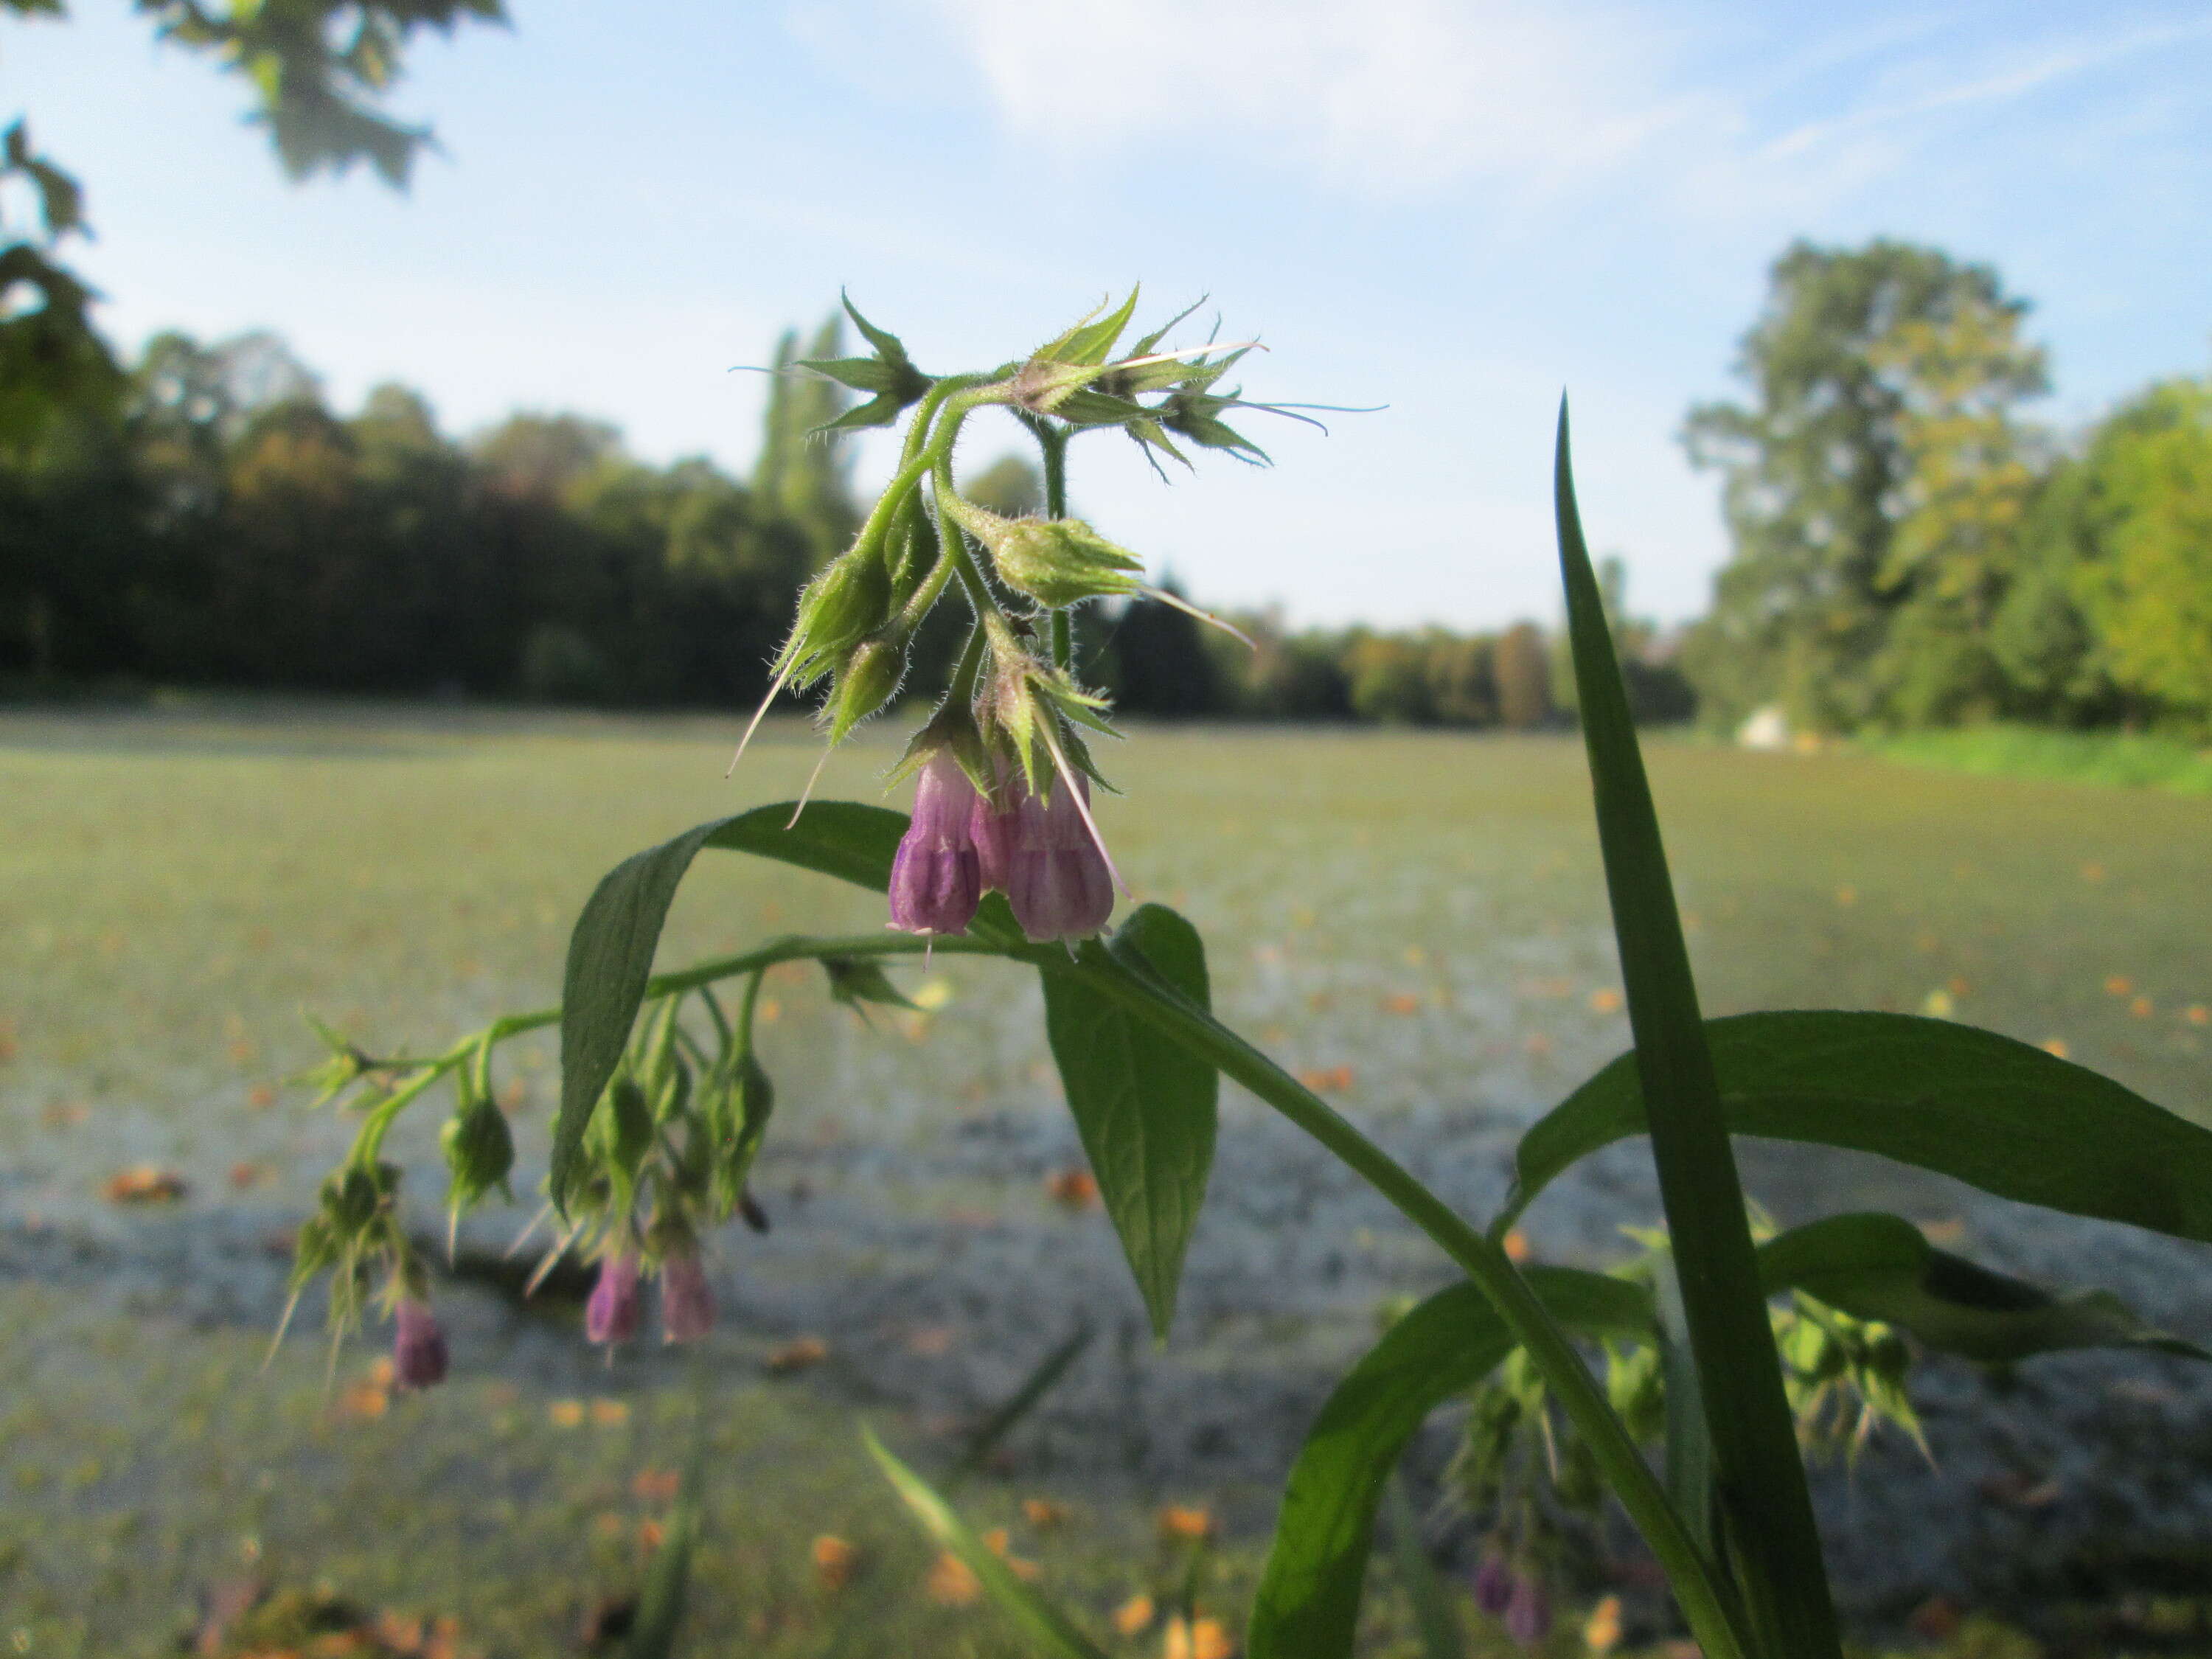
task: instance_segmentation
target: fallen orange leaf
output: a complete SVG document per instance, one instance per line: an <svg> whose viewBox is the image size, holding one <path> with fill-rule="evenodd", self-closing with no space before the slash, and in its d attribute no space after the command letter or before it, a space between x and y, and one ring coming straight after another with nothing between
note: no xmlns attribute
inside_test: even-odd
<svg viewBox="0 0 2212 1659"><path fill-rule="evenodd" d="M1099 1188L1095 1177L1088 1169L1075 1167L1053 1172L1046 1177L1046 1190L1051 1198L1071 1210L1086 1209L1098 1202Z"/></svg>
<svg viewBox="0 0 2212 1659"><path fill-rule="evenodd" d="M1111 1621L1117 1633L1126 1638L1131 1638L1141 1633L1153 1620L1157 1610L1153 1599L1149 1594L1139 1593L1121 1605L1113 1613Z"/></svg>
<svg viewBox="0 0 2212 1659"><path fill-rule="evenodd" d="M826 1340L817 1336L808 1335L797 1338L775 1349L766 1359L766 1367L772 1375L783 1375L805 1370L821 1363L827 1358L830 1351Z"/></svg>
<svg viewBox="0 0 2212 1659"><path fill-rule="evenodd" d="M849 1581L859 1564L860 1552L854 1545L837 1536L824 1534L813 1540L811 1555L818 1582L823 1589L833 1592L842 1589Z"/></svg>
<svg viewBox="0 0 2212 1659"><path fill-rule="evenodd" d="M105 1194L110 1201L123 1204L147 1204L169 1202L182 1199L189 1189L182 1176L149 1164L132 1166L112 1175L105 1185Z"/></svg>
<svg viewBox="0 0 2212 1659"><path fill-rule="evenodd" d="M1160 1509L1157 1516L1158 1528L1163 1537L1201 1540L1210 1537L1213 1529L1213 1521L1210 1510L1205 1507L1169 1504Z"/></svg>
<svg viewBox="0 0 2212 1659"><path fill-rule="evenodd" d="M944 1607L965 1607L972 1604L980 1597L981 1586L973 1571L957 1555L946 1551L936 1559L925 1582L925 1590L931 1600Z"/></svg>

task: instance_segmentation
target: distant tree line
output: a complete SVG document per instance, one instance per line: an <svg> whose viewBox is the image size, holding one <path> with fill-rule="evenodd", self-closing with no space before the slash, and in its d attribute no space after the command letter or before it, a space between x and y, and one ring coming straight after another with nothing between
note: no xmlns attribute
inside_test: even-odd
<svg viewBox="0 0 2212 1659"><path fill-rule="evenodd" d="M521 413L465 441L442 433L422 397L400 386L380 386L349 415L330 409L314 374L266 332L205 344L173 332L155 337L106 395L54 403L0 449L0 682L23 689L165 684L653 706L739 706L758 699L803 582L852 537L860 516L841 451L808 434L841 413L844 394L832 382L783 372L771 379L761 447L750 477L740 480L702 458L654 467L627 453L612 426L572 414ZM1142 600L1082 614L1080 670L1133 715L1537 728L1571 711L1555 642L1527 623L1493 635L1354 629L1291 630L1268 613L1238 617L1252 650L1165 605ZM1650 628L1616 617L1643 713L1680 719L1689 694ZM1010 454L966 479L971 496L1007 515L1040 511L1042 481L1028 459ZM958 617L946 613L919 645L910 696L937 695L960 644ZM806 341L787 332L771 367L842 350L834 319Z"/></svg>
<svg viewBox="0 0 2212 1659"><path fill-rule="evenodd" d="M2121 726L2212 732L2212 379L2172 378L2146 387L2081 432L2062 434L2023 420L2020 407L2047 389L2045 353L2021 335L2027 304L2006 292L1996 271L1923 246L1879 240L1853 250L1794 246L1773 266L1766 308L1743 341L1737 367L1752 396L1692 410L1685 434L1694 460L1720 471L1735 555L1717 579L1714 608L1686 640L1682 659L1711 721L1728 725L1769 704L1808 731L1897 729L2011 719L2070 726Z"/></svg>
<svg viewBox="0 0 2212 1659"><path fill-rule="evenodd" d="M1115 690L1118 708L1139 715L1531 730L1565 726L1572 720L1576 697L1562 640L1525 621L1494 633L1462 633L1436 627L1394 632L1364 627L1288 629L1277 612L1239 613L1229 618L1254 643L1251 649L1166 605L1141 599L1091 624L1086 635L1097 640L1090 675ZM1694 712L1694 694L1671 658L1674 639L1618 611L1624 573L1618 559L1607 563L1607 582L1624 670L1637 718L1652 724L1687 720Z"/></svg>
<svg viewBox="0 0 2212 1659"><path fill-rule="evenodd" d="M626 453L613 427L572 415L520 414L464 442L441 433L423 398L400 386L379 386L351 416L328 408L314 376L272 337L256 333L210 346L171 333L155 338L109 398L57 404L24 440L0 448L0 672L20 683L127 681L411 695L437 693L646 704L731 702L759 696L800 585L858 522L840 454L803 434L836 410L836 387L805 379L773 380L761 462L745 482L700 459L655 468ZM835 352L834 324L808 349ZM787 337L780 360L801 354Z"/></svg>

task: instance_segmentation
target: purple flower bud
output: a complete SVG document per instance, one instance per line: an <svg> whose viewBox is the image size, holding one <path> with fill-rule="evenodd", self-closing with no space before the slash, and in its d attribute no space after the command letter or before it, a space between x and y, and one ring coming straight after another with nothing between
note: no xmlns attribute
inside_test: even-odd
<svg viewBox="0 0 2212 1659"><path fill-rule="evenodd" d="M1552 1621L1552 1611L1547 1590L1540 1578L1526 1571L1516 1576L1503 1620L1509 1637L1523 1649L1535 1647L1548 1634Z"/></svg>
<svg viewBox="0 0 2212 1659"><path fill-rule="evenodd" d="M693 1341L704 1337L712 1328L715 1313L713 1296L699 1255L694 1250L669 1256L663 1263L661 1273L661 1312L665 1341L672 1343Z"/></svg>
<svg viewBox="0 0 2212 1659"><path fill-rule="evenodd" d="M1013 801L1011 811L978 813L975 839L986 867L1004 888L1025 936L1031 943L1085 938L1100 931L1113 908L1113 874L1082 812L1089 797L1086 781L1060 781L1048 802L1037 799L1018 776L1004 786Z"/></svg>
<svg viewBox="0 0 2212 1659"><path fill-rule="evenodd" d="M395 1380L404 1389L426 1389L443 1380L448 1370L448 1351L446 1337L428 1303L404 1294L397 1304L393 1364Z"/></svg>
<svg viewBox="0 0 2212 1659"><path fill-rule="evenodd" d="M586 1327L588 1340L596 1344L612 1344L627 1340L635 1334L640 1322L640 1262L635 1252L626 1247L602 1260L599 1274L586 1308Z"/></svg>
<svg viewBox="0 0 2212 1659"><path fill-rule="evenodd" d="M977 793L949 751L940 750L925 765L919 778L913 819L896 853L890 884L890 926L910 933L961 933L972 920L983 890L978 854L970 838L970 820L978 802Z"/></svg>
<svg viewBox="0 0 2212 1659"><path fill-rule="evenodd" d="M1510 1602L1516 1582L1515 1577L1504 1556L1493 1550L1486 1553L1479 1564L1474 1580L1474 1596L1481 1611L1493 1617L1503 1614Z"/></svg>

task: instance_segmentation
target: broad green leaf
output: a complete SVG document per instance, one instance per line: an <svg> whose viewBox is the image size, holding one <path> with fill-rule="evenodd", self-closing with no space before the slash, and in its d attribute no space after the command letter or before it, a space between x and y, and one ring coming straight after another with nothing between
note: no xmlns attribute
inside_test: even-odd
<svg viewBox="0 0 2212 1659"><path fill-rule="evenodd" d="M1855 1149L1935 1171L2004 1198L2202 1242L2212 1242L2212 1133L2143 1099L2114 1081L2010 1037L1946 1021L1876 1012L1765 1012L1713 1020L1706 1026L1731 1133ZM1645 1131L1641 1088L1629 1056L1609 1064L1528 1131L1518 1147L1516 1188L1502 1222L1510 1222L1555 1176L1594 1150Z"/></svg>
<svg viewBox="0 0 2212 1659"><path fill-rule="evenodd" d="M1344 1659L1352 1653L1377 1507L1387 1481L1414 1432L1434 1409L1472 1386L1504 1360L1516 1345L1480 1287L1462 1282L1432 1295L1393 1326L1334 1390L1302 1445L1285 1487L1277 1530L1255 1599L1248 1640L1249 1659ZM1565 1268L1530 1268L1524 1275L1560 1325L1588 1335L1651 1339L1654 1311L1648 1291L1623 1279Z"/></svg>
<svg viewBox="0 0 2212 1659"><path fill-rule="evenodd" d="M1106 1655L1038 1592L1021 1578L966 1525L956 1511L924 1481L882 1445L870 1429L863 1428L863 1439L869 1451L929 1535L969 1568L994 1601L1046 1651L1062 1659L1106 1659Z"/></svg>
<svg viewBox="0 0 2212 1659"><path fill-rule="evenodd" d="M1892 1214L1852 1213L1828 1218L1785 1232L1759 1249L1761 1271L1769 1290L1794 1288L1856 1318L1881 1321L1907 1330L1929 1346L1987 1364L2009 1363L2043 1352L2093 1347L2144 1348L2203 1360L2212 1357L2194 1345L2143 1323L2115 1295L2098 1289L2054 1293L1935 1249L1912 1224Z"/></svg>
<svg viewBox="0 0 2212 1659"><path fill-rule="evenodd" d="M1172 1322L1182 1266L1210 1175L1216 1137L1218 1075L1212 1065L1057 964L1042 969L1048 1036L1085 1152L1148 1310L1154 1334L1164 1340ZM1159 978L1200 1007L1208 1006L1209 989L1203 946L1195 928L1171 909L1147 904L1133 913L1115 935L1109 954L1144 975Z"/></svg>
<svg viewBox="0 0 2212 1659"><path fill-rule="evenodd" d="M1567 410L1562 399L1555 451L1555 509L1569 634L1601 846L1661 1194L1679 1271L1683 1307L1747 1610L1760 1647L1798 1659L1840 1659L1840 1642L1796 1431L1760 1287L1750 1230L1656 813L1604 606L1583 534L1572 479Z"/></svg>
<svg viewBox="0 0 2212 1659"><path fill-rule="evenodd" d="M834 876L878 891L887 889L891 860L908 819L885 809L842 801L810 804L793 826L792 803L775 804L704 824L625 860L603 878L580 915L570 940L565 968L562 1024L562 1094L552 1138L552 1192L564 1200L586 1124L623 1052L649 979L655 947L676 890L698 852L707 846L749 852Z"/></svg>

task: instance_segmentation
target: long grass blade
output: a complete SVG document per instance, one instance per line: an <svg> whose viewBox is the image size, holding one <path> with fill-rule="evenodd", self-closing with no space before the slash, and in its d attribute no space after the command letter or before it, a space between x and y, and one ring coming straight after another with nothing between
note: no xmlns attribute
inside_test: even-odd
<svg viewBox="0 0 2212 1659"><path fill-rule="evenodd" d="M1721 1480L1728 1535L1756 1637L1774 1659L1838 1659L1840 1647L1818 1535L1767 1315L1747 1215L1656 817L1602 600L1582 532L1572 480L1567 410L1563 398L1557 437L1555 501L1570 635L1604 862L1660 1189L1675 1254L1684 1311Z"/></svg>

